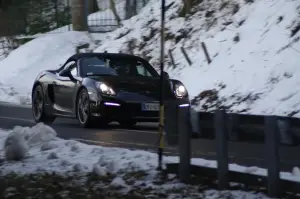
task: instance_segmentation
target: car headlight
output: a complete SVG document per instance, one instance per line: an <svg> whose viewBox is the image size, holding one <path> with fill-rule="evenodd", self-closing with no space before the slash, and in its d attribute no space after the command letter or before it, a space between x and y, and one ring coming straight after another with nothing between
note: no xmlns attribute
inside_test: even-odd
<svg viewBox="0 0 300 199"><path fill-rule="evenodd" d="M187 94L187 89L181 84L177 84L179 85L175 85L175 93L176 97L181 98L186 96Z"/></svg>
<svg viewBox="0 0 300 199"><path fill-rule="evenodd" d="M98 86L101 92L102 93L106 95L112 96L116 95L115 91L109 86L108 85L104 83L100 83L99 85L98 83Z"/></svg>

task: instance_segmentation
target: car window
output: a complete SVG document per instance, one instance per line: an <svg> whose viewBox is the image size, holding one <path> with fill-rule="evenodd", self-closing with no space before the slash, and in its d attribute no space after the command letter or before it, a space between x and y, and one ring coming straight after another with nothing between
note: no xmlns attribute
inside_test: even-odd
<svg viewBox="0 0 300 199"><path fill-rule="evenodd" d="M148 65L150 66L145 66L145 64L131 57L126 57L102 58L98 57L94 56L96 57L87 57L83 58L80 62L80 72L81 72L83 76L100 75L106 75L133 77L139 76L156 77L158 76L157 72L152 68L150 64ZM151 67L150 69L149 71L149 67Z"/></svg>
<svg viewBox="0 0 300 199"><path fill-rule="evenodd" d="M80 63L81 67L81 71L84 76L97 74L98 75L117 75L117 74L116 70L108 66L110 65L109 61L111 60L104 60L97 57L89 57L87 58L83 58Z"/></svg>
<svg viewBox="0 0 300 199"><path fill-rule="evenodd" d="M151 77L152 76L150 72L148 71L146 67L144 67L144 65L142 63L138 62L136 66L136 68L138 75Z"/></svg>

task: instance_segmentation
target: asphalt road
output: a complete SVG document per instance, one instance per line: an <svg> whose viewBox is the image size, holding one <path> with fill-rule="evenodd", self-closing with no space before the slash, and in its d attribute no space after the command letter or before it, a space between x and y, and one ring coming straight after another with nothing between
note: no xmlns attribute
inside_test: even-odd
<svg viewBox="0 0 300 199"><path fill-rule="evenodd" d="M133 129L123 129L117 124L112 124L105 128L82 129L78 124L76 120L59 118L51 125L57 132L59 137L66 139L73 139L90 144L105 146L120 147L131 149L140 149L155 152L157 151L158 137L157 124L146 123L144 124L139 124ZM264 145L257 143L254 144L245 142L229 142L229 152L230 162L247 166L254 166L265 167L264 154ZM0 103L0 128L7 129L11 129L15 126L31 126L35 125L32 115L30 107L27 107ZM199 157L214 160L216 155L215 151L215 141L211 140L198 139L192 141L192 157ZM300 146L295 147L280 147L281 165L282 170L290 171L295 166L300 166L300 159L297 155L300 150ZM178 155L178 151L176 148L166 145L165 150L165 155Z"/></svg>

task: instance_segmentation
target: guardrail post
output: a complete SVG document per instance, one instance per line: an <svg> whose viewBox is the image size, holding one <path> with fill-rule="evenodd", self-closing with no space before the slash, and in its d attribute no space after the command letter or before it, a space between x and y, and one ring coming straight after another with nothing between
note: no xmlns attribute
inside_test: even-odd
<svg viewBox="0 0 300 199"><path fill-rule="evenodd" d="M277 126L277 121L276 116L266 116L265 119L265 153L266 151L265 157L268 175L267 185L269 198L270 197L279 197L281 193L280 186L280 182L279 151L279 147L280 143L279 138L280 135Z"/></svg>
<svg viewBox="0 0 300 199"><path fill-rule="evenodd" d="M177 122L178 116L178 108L179 108L175 102L171 101L166 101L165 106L165 119L164 124L165 128L164 128L166 135L166 140L169 146L178 146L179 139L178 120Z"/></svg>
<svg viewBox="0 0 300 199"><path fill-rule="evenodd" d="M178 124L179 138L179 151L180 155L179 170L179 177L182 182L187 183L190 181L190 171L191 151L191 146L190 142L191 136L191 131L190 112L190 108L188 107L179 107L178 109L177 107L178 113L178 117L177 121L179 125Z"/></svg>
<svg viewBox="0 0 300 199"><path fill-rule="evenodd" d="M239 127L238 129L239 125L239 115L235 113L233 113L228 115L228 128L229 140L233 141L237 141L239 138L239 131L238 133Z"/></svg>
<svg viewBox="0 0 300 199"><path fill-rule="evenodd" d="M229 187L228 176L229 172L228 165L228 151L227 132L228 132L226 128L226 114L224 110L217 110L215 114L214 121L214 125L216 141L217 157L217 166L218 164L217 171L217 176L219 188L221 190L227 189Z"/></svg>

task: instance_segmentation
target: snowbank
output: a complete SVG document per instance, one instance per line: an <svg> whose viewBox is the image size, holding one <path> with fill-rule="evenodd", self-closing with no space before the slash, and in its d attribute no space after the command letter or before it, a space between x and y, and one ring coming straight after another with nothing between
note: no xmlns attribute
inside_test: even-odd
<svg viewBox="0 0 300 199"><path fill-rule="evenodd" d="M109 173L115 174L125 172L144 171L150 173L156 172L157 164L157 155L153 153L140 150L131 150L120 148L105 147L88 145L72 140L65 140L57 137L55 132L52 128L40 123L31 128L27 127L16 127L12 130L8 132L0 131L0 146L1 150L0 159L4 159L5 153L13 147L17 148L22 145L22 147L13 151L19 151L25 148L26 158L21 161L8 161L0 165L0 169L4 174L9 172L24 173L49 172L65 173L69 171L82 172L93 172L99 175L105 175ZM264 176L267 174L265 169L254 167L247 167L231 164L230 170ZM216 161L212 161L198 158L193 158L191 164L199 165L207 167L216 168ZM281 178L300 182L299 169L295 168L292 173L284 172L281 173ZM178 157L164 156L164 164L178 162ZM5 145L8 141L10 145Z"/></svg>
<svg viewBox="0 0 300 199"><path fill-rule="evenodd" d="M1 71L0 76L0 101L16 103L31 103L31 90L34 80L38 74L40 72L47 69L55 69L65 62L67 58L75 53L76 46L85 43L91 43L91 40L86 33L72 31L72 32L42 36L23 45L10 53L9 56L0 62L0 67Z"/></svg>

